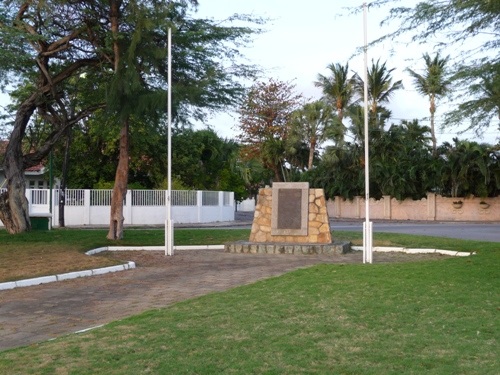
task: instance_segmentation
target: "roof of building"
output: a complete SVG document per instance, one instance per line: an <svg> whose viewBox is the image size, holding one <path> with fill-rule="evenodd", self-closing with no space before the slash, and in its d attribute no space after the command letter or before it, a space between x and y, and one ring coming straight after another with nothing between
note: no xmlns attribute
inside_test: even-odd
<svg viewBox="0 0 500 375"><path fill-rule="evenodd" d="M40 163L36 165L25 169L25 173L32 175L36 175L45 173L45 168L43 164L44 163ZM9 140L0 140L0 170L4 169L3 168L2 162L4 154L5 154Z"/></svg>

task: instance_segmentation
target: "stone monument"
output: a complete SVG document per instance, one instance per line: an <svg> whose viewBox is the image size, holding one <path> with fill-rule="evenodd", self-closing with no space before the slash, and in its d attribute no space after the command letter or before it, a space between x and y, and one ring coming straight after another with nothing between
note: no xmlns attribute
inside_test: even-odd
<svg viewBox="0 0 500 375"><path fill-rule="evenodd" d="M350 243L333 243L332 240L328 214L323 189L310 189L308 182L297 182L295 183L274 183L272 188L267 187L260 190L258 197L249 241L242 241L225 245L226 252L307 254L327 254L344 253L350 250Z"/></svg>

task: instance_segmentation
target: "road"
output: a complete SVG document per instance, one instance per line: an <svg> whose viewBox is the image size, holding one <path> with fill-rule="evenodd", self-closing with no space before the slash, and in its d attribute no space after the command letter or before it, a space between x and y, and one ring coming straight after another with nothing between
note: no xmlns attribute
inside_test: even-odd
<svg viewBox="0 0 500 375"><path fill-rule="evenodd" d="M373 232L378 232L401 233L433 236L463 239L478 240L492 242L500 242L500 223L452 222L403 222L373 221ZM343 220L331 219L330 221L332 230L362 231L363 223L363 219L359 220ZM253 212L237 212L235 219L241 224L248 223L249 228L253 218Z"/></svg>
<svg viewBox="0 0 500 375"><path fill-rule="evenodd" d="M399 233L423 235L463 239L477 240L493 242L500 242L500 223L468 223L460 222L461 223L442 222L373 222L373 233L380 232ZM363 221L350 222L346 221L338 221L332 220L331 227L334 231L339 230L362 231Z"/></svg>

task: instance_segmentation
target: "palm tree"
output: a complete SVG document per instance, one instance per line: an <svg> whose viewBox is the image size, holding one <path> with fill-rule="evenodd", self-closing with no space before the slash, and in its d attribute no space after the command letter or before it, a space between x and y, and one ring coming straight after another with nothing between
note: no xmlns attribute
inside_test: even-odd
<svg viewBox="0 0 500 375"><path fill-rule="evenodd" d="M293 139L294 143L305 142L309 148L308 167L309 171L312 168L314 156L317 147L326 140L330 134L337 133L340 127L334 127L332 107L324 101L319 100L310 103L306 103L303 107L295 112L293 116L292 123L291 139Z"/></svg>
<svg viewBox="0 0 500 375"><path fill-rule="evenodd" d="M326 66L330 73L329 77L318 73L317 81L314 83L316 87L322 88L324 100L331 103L336 111L337 117L341 125L343 126L343 117L344 119L346 109L352 104L355 93L355 80L354 75L349 76L349 64L343 65L339 63L333 63Z"/></svg>
<svg viewBox="0 0 500 375"><path fill-rule="evenodd" d="M391 74L396 68L389 69L386 67L386 63L380 64L380 59L375 62L372 59L372 64L368 71L368 102L370 119L376 128L383 128L385 121L384 121L390 113L387 109L382 106L381 104L389 102L395 91L403 89L403 85L401 80L394 82ZM362 96L364 92L364 82L359 76L356 78L357 82L357 90Z"/></svg>
<svg viewBox="0 0 500 375"><path fill-rule="evenodd" d="M482 196L488 196L488 188L491 178L491 171L489 167L490 155L489 146L475 142L453 138L454 145L446 142L440 147L440 151L441 157L444 161L442 170L440 172L444 187L450 192L451 197L455 197L464 196L472 194Z"/></svg>
<svg viewBox="0 0 500 375"><path fill-rule="evenodd" d="M421 94L429 97L429 101L430 105L429 109L430 113L430 122L433 153L436 154L437 148L437 144L434 121L436 109L436 100L440 97L445 95L449 90L450 81L446 77L446 67L449 57L441 58L438 52L432 59L426 52L423 56L426 66L424 75L422 75L408 68L407 70L413 79L417 90Z"/></svg>

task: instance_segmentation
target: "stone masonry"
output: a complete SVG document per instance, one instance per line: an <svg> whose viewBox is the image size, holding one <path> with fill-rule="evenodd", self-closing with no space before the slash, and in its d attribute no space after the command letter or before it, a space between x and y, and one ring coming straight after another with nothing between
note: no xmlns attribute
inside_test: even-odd
<svg viewBox="0 0 500 375"><path fill-rule="evenodd" d="M322 189L309 189L307 235L272 235L271 231L272 227L271 219L272 211L272 188L264 188L259 191L257 203L255 210L253 223L249 240L252 243L276 243L299 244L331 244L332 240L329 223L329 220L324 193Z"/></svg>

